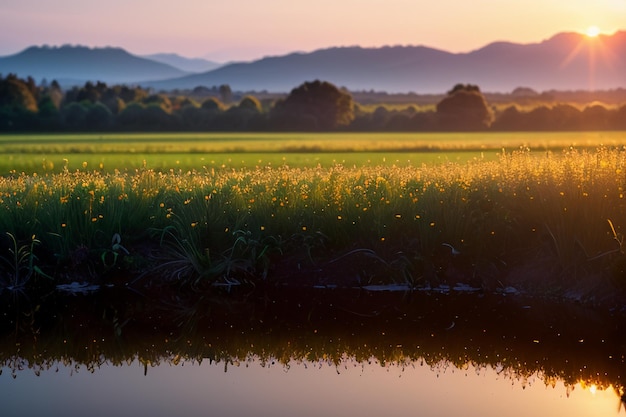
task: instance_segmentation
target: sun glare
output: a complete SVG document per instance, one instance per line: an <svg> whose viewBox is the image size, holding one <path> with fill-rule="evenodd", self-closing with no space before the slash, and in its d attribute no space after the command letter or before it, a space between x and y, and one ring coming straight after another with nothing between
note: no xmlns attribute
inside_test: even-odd
<svg viewBox="0 0 626 417"><path fill-rule="evenodd" d="M597 37L600 33L600 29L596 26L591 26L587 28L586 33L585 31L586 36L593 38L593 37Z"/></svg>

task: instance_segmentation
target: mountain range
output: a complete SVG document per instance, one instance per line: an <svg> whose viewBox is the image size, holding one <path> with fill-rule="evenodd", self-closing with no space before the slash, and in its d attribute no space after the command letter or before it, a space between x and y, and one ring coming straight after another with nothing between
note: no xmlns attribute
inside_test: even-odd
<svg viewBox="0 0 626 417"><path fill-rule="evenodd" d="M22 77L32 76L36 81L45 78L49 81L55 79L62 85L83 84L87 81L105 81L109 83L135 83L143 81L181 77L190 73L164 63L132 55L123 49L110 47L102 48L91 48L83 46L74 46L66 45L57 47L45 46L33 46L26 49L17 54L0 58L0 74L14 73Z"/></svg>
<svg viewBox="0 0 626 417"><path fill-rule="evenodd" d="M443 93L459 82L479 85L484 92L508 92L520 86L532 88L539 91L554 90L603 90L626 87L626 30L612 34L593 37L575 33L561 33L541 42L526 44L495 42L468 53L453 53L424 46L390 46L378 48L338 47L264 58L255 61L232 63L210 69L218 64L203 60L194 61L170 54L161 54L145 57L134 56L119 48L89 48L77 46L49 47L31 47L17 54L0 58L0 74L15 73L21 76L31 75L37 80L42 78L55 79L62 84L101 80L110 83L132 83L161 90L182 89L229 84L234 91L256 91L287 92L306 81L317 79L324 80L353 91L367 91L371 90L392 92Z"/></svg>
<svg viewBox="0 0 626 417"><path fill-rule="evenodd" d="M145 55L144 58L163 63L180 69L184 71L196 73L207 72L221 66L222 64L202 58L188 58L172 53L159 53L157 54Z"/></svg>

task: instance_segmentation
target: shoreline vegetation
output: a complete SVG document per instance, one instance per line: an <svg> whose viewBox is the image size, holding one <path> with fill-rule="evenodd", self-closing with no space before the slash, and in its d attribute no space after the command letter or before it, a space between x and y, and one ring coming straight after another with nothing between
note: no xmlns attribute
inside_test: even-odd
<svg viewBox="0 0 626 417"><path fill-rule="evenodd" d="M594 150L571 148L562 152L503 151L496 160L475 159L468 162L415 166L390 165L307 167L265 166L245 168L207 167L201 170L172 169L159 171L144 167L128 170L75 169L28 174L15 171L0 178L0 240L2 248L0 279L5 290L43 290L71 282L138 287L169 286L199 290L212 286L311 285L362 287L372 285L402 285L408 289L431 288L461 283L485 292L513 289L531 295L569 299L622 309L626 293L626 256L624 252L626 157L625 149L602 147Z"/></svg>

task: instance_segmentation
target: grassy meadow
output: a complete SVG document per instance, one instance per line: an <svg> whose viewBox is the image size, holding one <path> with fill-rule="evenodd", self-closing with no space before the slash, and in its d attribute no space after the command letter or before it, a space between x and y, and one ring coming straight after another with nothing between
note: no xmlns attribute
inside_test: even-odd
<svg viewBox="0 0 626 417"><path fill-rule="evenodd" d="M626 289L626 257L624 253L626 158L626 132L595 133L483 134L329 134L75 135L0 136L0 151L4 154L0 184L0 243L2 247L0 279L4 288L40 287L73 281L138 285L165 282L193 286L275 283L360 285L397 283L419 288L464 283L490 291L512 287L532 293L590 300L623 297Z"/></svg>
<svg viewBox="0 0 626 417"><path fill-rule="evenodd" d="M523 148L530 148L536 151L560 151L565 148L594 149L600 146L616 146L626 144L626 132L583 132L493 133L236 133L92 134L0 135L0 154L4 155L0 164L0 173L5 175L13 171L30 173L61 172L66 168L72 170L89 168L108 172L146 167L157 170L219 168L253 168L259 166L278 166L287 165L300 168L321 165L327 168L339 163L347 166L382 165L419 166L423 163L463 162L477 158L494 160L503 149L509 152Z"/></svg>

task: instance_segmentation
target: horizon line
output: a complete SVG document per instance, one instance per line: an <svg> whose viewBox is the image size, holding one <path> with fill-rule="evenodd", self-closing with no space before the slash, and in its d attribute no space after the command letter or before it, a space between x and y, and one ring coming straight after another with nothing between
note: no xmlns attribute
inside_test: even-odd
<svg viewBox="0 0 626 417"><path fill-rule="evenodd" d="M355 44L345 45L322 46L314 49L306 50L293 50L281 53L271 53L263 54L254 58L233 59L224 61L209 58L210 53L202 55L192 56L186 55L173 51L164 51L145 53L132 52L130 48L118 45L90 45L78 43L48 44L33 44L23 47L16 52L0 55L0 58L4 58L17 55L33 47L59 49L65 47L72 47L77 48L82 47L90 49L120 49L132 55L140 57L145 57L149 55L162 54L173 54L186 59L202 59L220 64L242 63L258 61L263 59L281 57L296 54L308 54L323 50L355 48L368 49L403 48L425 48L457 55L471 53L479 50L496 43L507 43L519 45L529 45L538 44L549 40L559 35L570 34L574 34L583 37L588 37L587 33L572 31L561 31L538 41L524 42L519 42L501 39L495 40L478 47L464 51L453 51L437 47L424 44L411 43L405 44L366 45ZM626 31L626 29L617 29L611 33L601 32L595 37L612 37L618 34Z"/></svg>

